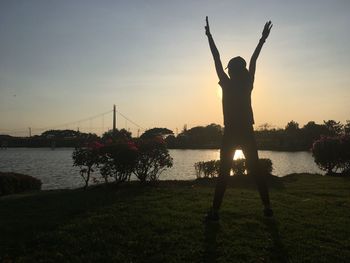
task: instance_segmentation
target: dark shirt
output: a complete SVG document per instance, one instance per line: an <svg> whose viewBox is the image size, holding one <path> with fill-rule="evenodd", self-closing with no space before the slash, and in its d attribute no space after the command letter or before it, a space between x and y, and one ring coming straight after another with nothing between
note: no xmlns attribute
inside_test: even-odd
<svg viewBox="0 0 350 263"><path fill-rule="evenodd" d="M253 113L251 103L251 93L253 88L253 84L251 79L248 74L245 78L237 79L231 79L225 74L224 78L220 79L219 84L222 88L222 96L223 108L224 122L225 128L245 128L254 124Z"/></svg>

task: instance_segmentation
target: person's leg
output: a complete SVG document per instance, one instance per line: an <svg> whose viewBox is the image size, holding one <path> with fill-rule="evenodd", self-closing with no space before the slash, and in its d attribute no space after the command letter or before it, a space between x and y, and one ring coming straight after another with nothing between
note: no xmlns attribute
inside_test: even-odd
<svg viewBox="0 0 350 263"><path fill-rule="evenodd" d="M222 146L220 150L220 168L215 190L212 208L214 212L218 212L220 208L226 188L227 184L230 174L230 172L232 165L233 154L235 149L234 148L229 141L224 139L223 142Z"/></svg>
<svg viewBox="0 0 350 263"><path fill-rule="evenodd" d="M246 160L246 165L248 173L252 175L257 185L258 190L263 204L265 209L264 211L265 215L270 216L272 215L272 212L270 204L269 193L266 181L266 176L265 172L260 169L259 160L256 142L254 137L253 130L251 130L248 135L245 139L242 145L242 150L245 156Z"/></svg>

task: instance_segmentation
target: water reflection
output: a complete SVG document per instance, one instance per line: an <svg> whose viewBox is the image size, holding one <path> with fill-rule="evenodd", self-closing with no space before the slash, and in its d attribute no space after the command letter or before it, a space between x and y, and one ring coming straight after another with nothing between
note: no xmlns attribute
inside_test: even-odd
<svg viewBox="0 0 350 263"><path fill-rule="evenodd" d="M54 151L47 148L9 148L6 150L0 150L0 171L10 171L28 174L37 177L43 181L43 189L68 188L73 188L82 186L82 181L80 177L78 168L72 166L72 159L71 157L73 149L69 148L58 148ZM219 160L219 150L170 150L170 153L174 160L174 167L160 175L160 179L183 180L195 179L194 163L201 161ZM311 173L322 173L315 164L310 153L306 152L287 152L259 151L260 158L269 158L272 160L274 169L273 174L280 176L292 173L310 172ZM241 150L237 150L234 156L235 160L244 156Z"/></svg>

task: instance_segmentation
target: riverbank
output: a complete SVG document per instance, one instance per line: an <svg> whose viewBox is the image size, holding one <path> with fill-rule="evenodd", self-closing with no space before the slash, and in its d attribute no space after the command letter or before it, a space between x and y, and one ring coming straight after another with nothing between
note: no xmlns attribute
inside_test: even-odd
<svg viewBox="0 0 350 263"><path fill-rule="evenodd" d="M275 220L267 220L262 216L260 201L250 179L246 176L234 179L228 188L222 210L220 224L203 224L202 219L211 202L214 181L172 181L162 182L157 186L142 186L135 182L121 186L117 190L114 186L104 187L94 187L84 191L80 189L47 191L9 196L0 198L0 253L2 261L6 259L20 259L26 262L65 262L69 261L80 262L216 262L254 262L284 262L288 259L292 262L345 262L350 256L350 203L349 198L350 178L329 177L306 174L299 174L271 180L271 198L275 213Z"/></svg>

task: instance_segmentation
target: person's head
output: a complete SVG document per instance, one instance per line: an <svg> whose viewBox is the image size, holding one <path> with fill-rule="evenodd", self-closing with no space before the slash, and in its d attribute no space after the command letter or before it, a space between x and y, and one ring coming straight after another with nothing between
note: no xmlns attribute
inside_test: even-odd
<svg viewBox="0 0 350 263"><path fill-rule="evenodd" d="M231 77L229 78L238 77L243 74L247 71L246 66L246 62L242 57L238 56L233 58L229 61L229 62L227 66L229 76Z"/></svg>

